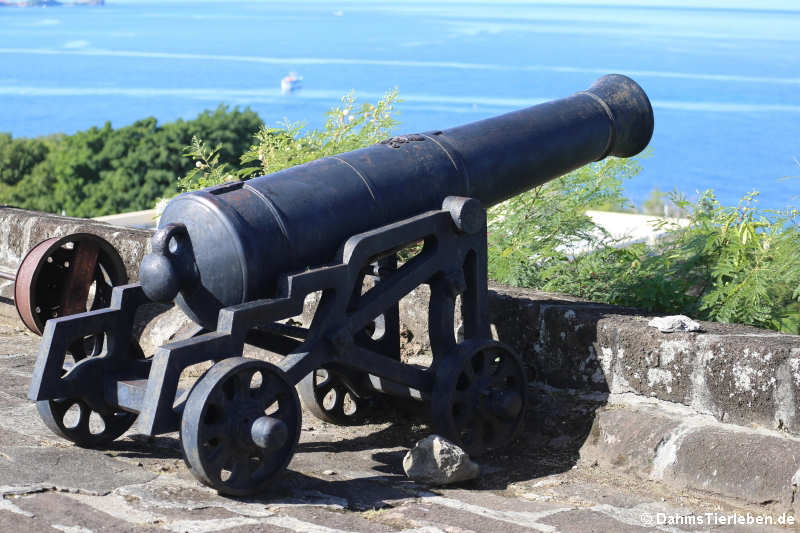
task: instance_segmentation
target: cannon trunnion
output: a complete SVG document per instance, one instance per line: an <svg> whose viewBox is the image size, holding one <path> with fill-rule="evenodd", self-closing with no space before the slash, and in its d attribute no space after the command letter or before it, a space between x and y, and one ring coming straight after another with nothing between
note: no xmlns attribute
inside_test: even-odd
<svg viewBox="0 0 800 533"><path fill-rule="evenodd" d="M114 288L110 308L47 321L29 395L53 431L82 446L101 446L123 433L136 419L138 432L153 435L180 430L186 461L198 479L225 494L244 495L263 491L290 461L300 434L300 398L313 415L336 424L358 423L372 398L385 394L415 399L430 405L434 431L457 443L475 456L511 443L525 422L527 374L519 355L491 338L487 307L486 208L585 164L612 155L630 157L645 148L653 132L653 117L648 98L637 84L624 76L610 75L571 97L444 131L394 137L382 143L240 183L229 184L179 196L168 205L140 271L140 283ZM147 302L174 300L202 328L192 337L159 347L151 358L144 357L132 336L135 309ZM429 332L434 361L428 369L400 361L398 301L421 284L430 285ZM103 351L65 366L75 340L89 336L105 338ZM186 392L177 390L182 370L207 360L216 363ZM301 314L306 297L321 293L310 327L289 326L284 320ZM284 356L279 365L241 357L246 342ZM416 256L400 259L397 252L414 243L422 243ZM96 430L88 423L91 413L100 413L107 429ZM464 332L456 337L454 320L459 300ZM77 424L65 423L67 411L78 411Z"/></svg>

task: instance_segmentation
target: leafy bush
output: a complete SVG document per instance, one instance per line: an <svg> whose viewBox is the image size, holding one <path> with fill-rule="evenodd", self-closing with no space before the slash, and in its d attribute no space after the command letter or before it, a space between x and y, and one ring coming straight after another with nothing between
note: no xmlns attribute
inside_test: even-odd
<svg viewBox="0 0 800 533"><path fill-rule="evenodd" d="M190 171L192 162L183 156L184 147L195 137L202 137L220 148L219 157L222 163L236 163L238 157L247 147L253 134L263 123L255 112L248 110L230 110L220 105L215 111L203 111L196 119L188 121L179 120L161 125L152 117L115 130L109 123L70 135L61 135L51 138L13 139L8 135L0 135L0 202L24 208L87 217L150 208L158 198L175 192L176 179Z"/></svg>
<svg viewBox="0 0 800 533"><path fill-rule="evenodd" d="M392 116L395 104L399 102L396 89L386 93L376 104L364 103L357 107L353 93L343 96L341 105L326 112L327 119L322 130L306 130L304 123L285 121L277 127L262 126L255 135L253 144L242 154L239 167L220 161L218 157L220 146L211 147L206 139L195 138L185 152L196 164L179 182L179 189L183 191L199 189L234 179L247 179L254 176L268 174L327 156L366 147L387 137L397 123Z"/></svg>
<svg viewBox="0 0 800 533"><path fill-rule="evenodd" d="M722 207L711 192L706 192L693 206L681 199L675 199L676 207L689 211L689 224L684 227L673 226L667 239L653 246L637 244L618 249L613 241L595 239L595 251L565 260L542 261L534 251L532 263L539 262L542 268L533 269L535 275L520 281L525 285L551 291L563 292L607 303L645 308L658 313L683 313L699 319L748 324L791 333L800 333L800 263L797 258L800 242L799 211L793 208L782 212L757 210L754 206L754 194L747 195L737 207Z"/></svg>
<svg viewBox="0 0 800 533"><path fill-rule="evenodd" d="M489 266L490 278L516 286L539 287L549 279L545 273L555 265L568 261L578 251L578 247L598 247L609 238L586 214L585 210L627 205L622 188L623 181L635 175L640 169L637 161L610 157L587 166L514 197L490 209L488 214Z"/></svg>

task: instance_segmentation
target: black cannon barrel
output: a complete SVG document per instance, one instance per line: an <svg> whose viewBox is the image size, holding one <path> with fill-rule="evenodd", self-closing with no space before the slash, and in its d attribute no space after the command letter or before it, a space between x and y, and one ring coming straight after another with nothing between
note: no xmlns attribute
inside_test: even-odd
<svg viewBox="0 0 800 533"><path fill-rule="evenodd" d="M589 89L565 98L447 130L395 137L369 147L323 159L250 180L183 194L170 201L159 222L160 229L176 222L184 225L185 229L156 233L152 253L141 263L140 280L147 295L157 301L176 299L186 313L200 324L213 329L220 307L270 296L278 274L330 262L345 238L428 210L440 209L445 196L474 196L488 207L605 156L631 157L645 148L652 135L654 122L650 102L641 87L626 76L610 75L598 79Z"/></svg>

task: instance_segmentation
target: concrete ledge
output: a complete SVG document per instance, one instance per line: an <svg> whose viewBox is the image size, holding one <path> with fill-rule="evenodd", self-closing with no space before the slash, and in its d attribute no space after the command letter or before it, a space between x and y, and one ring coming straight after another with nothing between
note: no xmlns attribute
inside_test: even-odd
<svg viewBox="0 0 800 533"><path fill-rule="evenodd" d="M81 232L90 233L100 236L112 244L120 254L128 271L129 278L137 279L139 263L148 250L153 232L149 230L114 225L100 221L55 215L9 207L0 207L0 267L7 269L16 269L25 255L33 246L46 239Z"/></svg>
<svg viewBox="0 0 800 533"><path fill-rule="evenodd" d="M747 429L731 424L724 424L707 415L700 415L683 406L657 400L648 400L633 394L613 394L608 397L608 405L598 410L590 433L580 450L581 462L623 471L648 479L662 481L676 487L700 490L757 504L799 509L796 497L800 465L800 440L777 432Z"/></svg>
<svg viewBox="0 0 800 533"><path fill-rule="evenodd" d="M665 334L646 326L647 318L611 317L598 324L596 350L612 393L631 392L691 406L696 412L711 415L720 421L785 431L794 435L800 434L800 395L800 337L776 333L743 326L703 323L707 333L701 334L685 333Z"/></svg>

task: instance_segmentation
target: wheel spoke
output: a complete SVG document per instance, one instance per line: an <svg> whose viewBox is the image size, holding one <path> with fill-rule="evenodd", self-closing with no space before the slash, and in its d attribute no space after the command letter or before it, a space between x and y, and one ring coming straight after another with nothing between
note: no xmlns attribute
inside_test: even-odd
<svg viewBox="0 0 800 533"><path fill-rule="evenodd" d="M118 412L108 412L102 413L98 412L98 414L102 420L104 425L104 428L100 435L104 435L105 434L122 423L126 422L127 417L128 413Z"/></svg>
<svg viewBox="0 0 800 533"><path fill-rule="evenodd" d="M473 410L466 402L458 401L454 401L453 404L452 415L457 427L465 427L472 418L473 416Z"/></svg>
<svg viewBox="0 0 800 533"><path fill-rule="evenodd" d="M230 459L227 448L224 446L218 446L211 451L206 457L207 471L214 472L217 477L220 477L221 471L227 467Z"/></svg>
<svg viewBox="0 0 800 533"><path fill-rule="evenodd" d="M481 350L476 356L480 361L480 373L481 377L486 377L492 374L493 367L493 363L494 355L488 350Z"/></svg>
<svg viewBox="0 0 800 533"><path fill-rule="evenodd" d="M471 423L459 431L459 443L469 454L474 454L483 448L482 439L482 434L480 428Z"/></svg>
<svg viewBox="0 0 800 533"><path fill-rule="evenodd" d="M254 371L246 374L237 374L233 376L234 380L234 392L235 400L239 401L249 399L250 384Z"/></svg>
<svg viewBox="0 0 800 533"><path fill-rule="evenodd" d="M85 402L81 401L77 402L80 412L77 425L71 430L79 434L89 434L90 432L89 423L90 425L90 416L92 411Z"/></svg>
<svg viewBox="0 0 800 533"><path fill-rule="evenodd" d="M225 482L232 486L237 486L247 482L251 478L253 473L257 469L254 469L249 457L244 460L240 460L232 465L231 474L230 478Z"/></svg>
<svg viewBox="0 0 800 533"><path fill-rule="evenodd" d="M463 390L455 389L452 394L452 398L453 402L459 402L466 403L470 401L471 394L469 389Z"/></svg>
<svg viewBox="0 0 800 533"><path fill-rule="evenodd" d="M487 448L492 448L494 444L498 439L502 435L498 432L499 428L498 425L493 418L485 418L480 422L482 422L483 438L484 443Z"/></svg>
<svg viewBox="0 0 800 533"><path fill-rule="evenodd" d="M461 374L465 377L470 385L475 379L477 375L471 360L467 364L463 365Z"/></svg>
<svg viewBox="0 0 800 533"><path fill-rule="evenodd" d="M212 441L216 441L220 444L215 445L214 448L229 441L230 433L227 429L227 425L219 424L211 426L203 426L201 439L203 444L209 443Z"/></svg>
<svg viewBox="0 0 800 533"><path fill-rule="evenodd" d="M474 409L468 409L467 413L463 419L463 423L462 427L467 428L474 428L475 424L476 417L476 413Z"/></svg>
<svg viewBox="0 0 800 533"><path fill-rule="evenodd" d="M207 404L209 407L212 406L222 409L227 401L223 392L220 388L214 390L207 400Z"/></svg>
<svg viewBox="0 0 800 533"><path fill-rule="evenodd" d="M501 359L501 363L497 371L494 376L493 382L498 382L505 383L507 378L515 378L520 375L521 369L516 368L514 362L505 357Z"/></svg>
<svg viewBox="0 0 800 533"><path fill-rule="evenodd" d="M329 373L329 377L315 387L315 394L317 397L320 404L325 397L337 384Z"/></svg>
<svg viewBox="0 0 800 533"><path fill-rule="evenodd" d="M249 398L257 401L261 403L271 403L274 394L273 383L265 377L262 377L262 383L257 389L249 388Z"/></svg>
<svg viewBox="0 0 800 533"><path fill-rule="evenodd" d="M62 424L66 413L72 405L76 405L74 401L66 399L56 399L51 401L50 402L50 407L54 417L56 419Z"/></svg>
<svg viewBox="0 0 800 533"><path fill-rule="evenodd" d="M496 379L506 375L510 372L513 372L513 365L509 361L507 357L500 356L492 357L493 367L492 378ZM495 359L498 363L494 364Z"/></svg>

